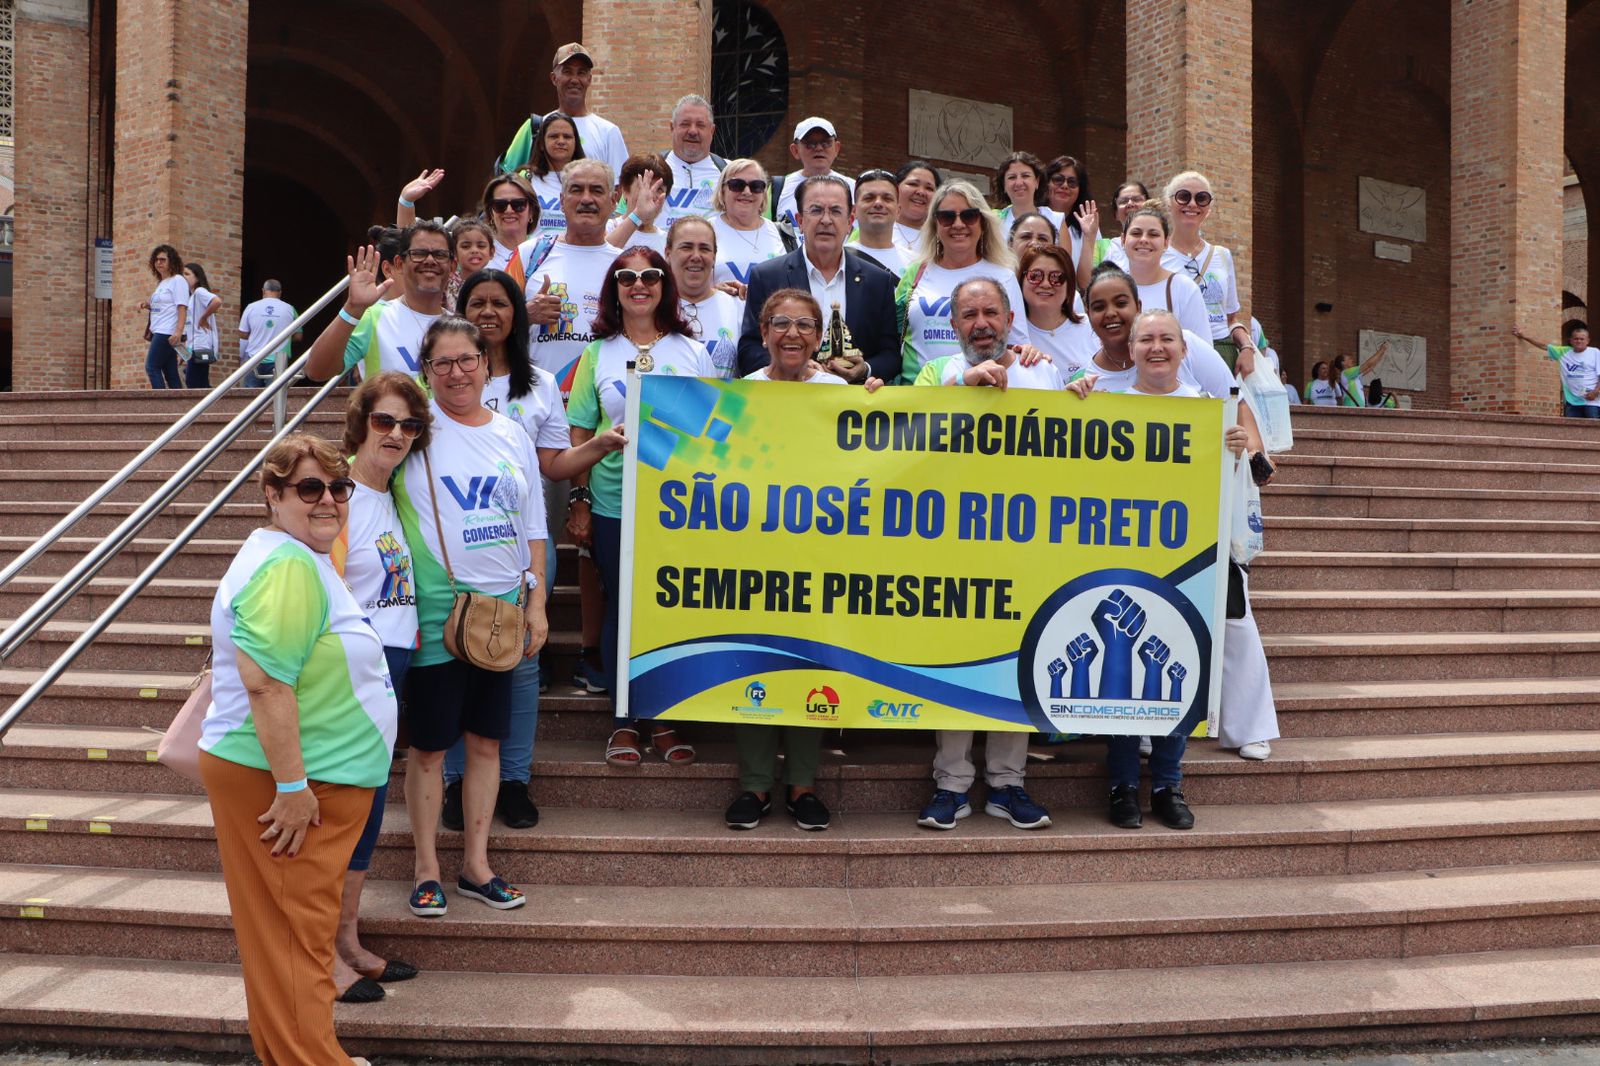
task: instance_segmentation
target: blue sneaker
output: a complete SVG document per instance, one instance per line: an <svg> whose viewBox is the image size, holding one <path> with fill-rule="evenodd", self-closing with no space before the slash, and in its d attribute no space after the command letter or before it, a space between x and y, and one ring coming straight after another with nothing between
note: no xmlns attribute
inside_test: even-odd
<svg viewBox="0 0 1600 1066"><path fill-rule="evenodd" d="M943 789L938 789L922 811L916 823L920 826L944 830L954 829L957 820L967 817L972 813L966 793L959 794Z"/></svg>
<svg viewBox="0 0 1600 1066"><path fill-rule="evenodd" d="M1051 826L1051 820L1047 810L1030 798L1021 786L1009 786L990 790L986 806L986 813L992 816L1008 819L1013 826L1022 829L1036 829Z"/></svg>

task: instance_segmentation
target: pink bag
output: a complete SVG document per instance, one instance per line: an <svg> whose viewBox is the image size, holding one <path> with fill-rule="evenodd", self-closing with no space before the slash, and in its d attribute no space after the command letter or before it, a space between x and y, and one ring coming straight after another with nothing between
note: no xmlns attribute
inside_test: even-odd
<svg viewBox="0 0 1600 1066"><path fill-rule="evenodd" d="M209 665L202 672L194 689L176 715L158 744L157 761L183 776L197 783L202 783L199 766L200 742L203 722L212 700L212 673Z"/></svg>

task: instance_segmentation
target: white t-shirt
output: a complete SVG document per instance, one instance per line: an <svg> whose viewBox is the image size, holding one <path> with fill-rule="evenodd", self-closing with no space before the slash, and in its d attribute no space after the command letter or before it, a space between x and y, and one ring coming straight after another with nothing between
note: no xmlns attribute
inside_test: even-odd
<svg viewBox="0 0 1600 1066"><path fill-rule="evenodd" d="M416 376L421 370L421 342L429 326L441 316L424 314L408 307L403 299L381 301L368 308L346 342L343 365L346 371L360 363L363 379L369 379L380 372L392 370Z"/></svg>
<svg viewBox="0 0 1600 1066"><path fill-rule="evenodd" d="M566 230L566 220L561 207L561 188L559 172L553 172L543 177L531 174L527 177L535 191L540 206L540 218L537 231L539 236L563 236Z"/></svg>
<svg viewBox="0 0 1600 1066"><path fill-rule="evenodd" d="M1591 346L1580 352L1568 346L1554 346L1561 354L1558 364L1566 394L1563 401L1573 405L1600 406L1600 398L1593 400L1586 399L1587 393L1600 385L1600 351Z"/></svg>
<svg viewBox="0 0 1600 1066"><path fill-rule="evenodd" d="M1026 367L1019 361L1014 361L1006 368L1007 388L1017 388L1060 391L1068 377L1053 363L1042 361ZM969 366L964 356L956 355L944 360L940 373L940 384L965 386L964 375Z"/></svg>
<svg viewBox="0 0 1600 1066"><path fill-rule="evenodd" d="M1314 405L1339 406L1339 391L1330 379L1313 380L1307 388L1308 401Z"/></svg>
<svg viewBox="0 0 1600 1066"><path fill-rule="evenodd" d="M788 219L798 235L800 229L795 204L795 191L806 178L802 171L795 171L785 177L781 193L775 207L774 218L778 220ZM853 179L836 171L829 170L832 176L843 179L850 187L853 201L855 184Z"/></svg>
<svg viewBox="0 0 1600 1066"><path fill-rule="evenodd" d="M889 248L868 247L861 244L858 239L852 239L845 245L859 253L870 257L895 276L897 280L902 276L906 267L914 256L910 251L892 240Z"/></svg>
<svg viewBox="0 0 1600 1066"><path fill-rule="evenodd" d="M358 482L349 507L349 519L329 554L336 569L342 575L357 603L386 647L416 649L418 636L416 584L411 555L391 494L376 491Z"/></svg>
<svg viewBox="0 0 1600 1066"><path fill-rule="evenodd" d="M615 252L619 254L628 247L640 246L649 247L665 256L666 246L666 228L658 221L654 232L648 232L637 229L629 237L623 247L614 247ZM607 221L608 241L611 232L624 221L620 218L614 218Z"/></svg>
<svg viewBox="0 0 1600 1066"><path fill-rule="evenodd" d="M248 695L238 670L242 651L270 677L293 688L298 706L299 745L307 779L374 789L388 780L397 725L397 705L380 638L329 559L283 532L261 528L249 535L219 584L210 615L213 650L212 700L202 724L199 748L227 761L264 770L271 769L260 743Z"/></svg>
<svg viewBox="0 0 1600 1066"><path fill-rule="evenodd" d="M692 165L679 157L671 150L663 157L673 177L673 184L656 224L664 233L677 218L689 215L706 216L712 213L712 197L722 173L709 155Z"/></svg>
<svg viewBox="0 0 1600 1066"><path fill-rule="evenodd" d="M905 297L907 327L902 349L901 383L910 384L928 361L948 355L960 355L959 340L950 320L950 295L960 283L972 278L984 277L994 279L1004 287L1015 315L1007 344L1029 344L1031 335L1023 312L1024 304L1015 275L1008 269L987 261L980 261L969 266L956 269L944 268L930 262L912 290ZM910 285L912 279L909 273L902 280L901 291ZM903 294L897 291L897 302Z"/></svg>
<svg viewBox="0 0 1600 1066"><path fill-rule="evenodd" d="M1234 385L1234 379L1224 360L1201 335L1185 329L1186 354L1179 366L1178 381L1196 390L1198 394L1215 398L1227 398ZM1136 368L1130 367L1121 371L1106 371L1090 363L1084 366L1085 372L1096 375L1095 391L1121 392L1131 390L1136 377Z"/></svg>
<svg viewBox="0 0 1600 1066"><path fill-rule="evenodd" d="M149 327L152 334L170 336L176 328L178 307L187 307L190 296L188 284L180 274L163 279L152 294L149 301Z"/></svg>
<svg viewBox="0 0 1600 1066"><path fill-rule="evenodd" d="M529 237L518 245L515 254L520 257L522 273L525 279L532 262L532 257L543 234L542 231ZM491 269L508 270L514 253L511 248L496 239L493 242L493 252L487 267ZM564 232L564 218L562 224Z"/></svg>
<svg viewBox="0 0 1600 1066"><path fill-rule="evenodd" d="M589 158L598 158L610 164L614 180L628 159L628 152L620 127L593 112L574 118L584 155Z"/></svg>
<svg viewBox="0 0 1600 1066"><path fill-rule="evenodd" d="M549 448L564 450L570 446L569 429L557 382L552 374L537 366L532 366L533 381L531 392L513 400L509 397L510 375L490 376L482 395L482 405L516 421L523 426L536 449Z"/></svg>
<svg viewBox="0 0 1600 1066"><path fill-rule="evenodd" d="M720 290L712 290L708 297L695 305L680 299L680 310L694 331L697 339L705 346L716 372L715 376L726 380L732 378L736 369L738 340L740 336L745 306L744 302Z"/></svg>
<svg viewBox="0 0 1600 1066"><path fill-rule="evenodd" d="M1075 324L1070 321L1064 321L1053 330L1047 330L1035 323L1029 321L1029 332L1032 344L1052 357L1053 363L1065 380L1070 380L1077 372L1088 364L1100 347L1100 343L1085 317Z"/></svg>
<svg viewBox="0 0 1600 1066"><path fill-rule="evenodd" d="M423 454L413 451L396 475L393 494L418 575L419 646L412 665L434 665L451 659L442 644L442 630L453 600L440 540L441 527L449 549L449 561L457 588L514 599L531 562L529 543L547 539L545 503L534 444L521 424L497 413L483 426L466 426L447 416L434 401L429 455L434 479L431 484ZM434 517L434 502L438 504L438 526Z"/></svg>
<svg viewBox="0 0 1600 1066"><path fill-rule="evenodd" d="M802 383L814 383L847 385L848 383L845 379L822 369L818 369ZM773 380L768 373L769 367L765 367L744 376L743 380L769 381Z"/></svg>
<svg viewBox="0 0 1600 1066"><path fill-rule="evenodd" d="M264 298L248 305L241 313L238 330L241 335L247 335L245 360L252 358L264 348L277 332L297 317L297 312L293 307L280 299ZM286 360L290 354L291 340L287 337L273 356L263 361L264 366L272 364L277 356L284 356Z"/></svg>
<svg viewBox="0 0 1600 1066"><path fill-rule="evenodd" d="M1194 282L1194 276L1205 263L1205 274L1197 282L1210 322L1209 336L1215 341L1229 341L1228 315L1236 313L1241 309L1238 295L1235 265L1229 249L1202 241L1202 247L1197 255L1191 257L1169 246L1163 254L1161 265Z"/></svg>
<svg viewBox="0 0 1600 1066"><path fill-rule="evenodd" d="M217 352L219 344L216 320L214 315L204 328L199 328L199 321L212 300L216 298L214 293L202 286L197 286L190 297L186 323L186 342L192 350Z"/></svg>
<svg viewBox="0 0 1600 1066"><path fill-rule="evenodd" d="M1192 280L1179 271L1170 278L1173 308L1167 305L1167 281L1162 281L1149 285L1138 285L1140 301L1142 310L1164 309L1172 311L1183 329L1209 341L1212 336L1210 319L1199 289Z"/></svg>
<svg viewBox="0 0 1600 1066"><path fill-rule="evenodd" d="M1173 391L1165 393L1147 392L1133 387L1123 390L1124 394L1133 395L1165 397L1174 396L1178 397L1201 398L1202 394L1196 389L1180 380ZM1096 391L1101 391L1097 386Z"/></svg>
<svg viewBox="0 0 1600 1066"><path fill-rule="evenodd" d="M592 324L598 312L601 289L621 250L608 244L574 245L562 240L557 242L546 259L527 280L527 296L540 292L545 275L552 281L551 291L562 298L561 317L557 324L535 326L533 330L533 356L535 364L553 374L565 395L570 389L571 376L584 347L593 340Z"/></svg>
<svg viewBox="0 0 1600 1066"><path fill-rule="evenodd" d="M921 238L921 228L904 225L896 222L894 228L894 240L902 245L914 256L918 249Z"/></svg>
<svg viewBox="0 0 1600 1066"><path fill-rule="evenodd" d="M750 231L735 229L720 213L709 217L717 238L717 253L714 282L720 284L730 281L747 284L753 267L766 260L786 254L781 235L776 224L763 218L758 229Z"/></svg>

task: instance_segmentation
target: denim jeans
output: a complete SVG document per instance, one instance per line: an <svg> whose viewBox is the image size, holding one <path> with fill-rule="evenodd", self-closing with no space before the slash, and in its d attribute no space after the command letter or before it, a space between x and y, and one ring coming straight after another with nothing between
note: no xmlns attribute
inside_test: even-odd
<svg viewBox="0 0 1600 1066"><path fill-rule="evenodd" d="M190 389L210 389L211 385L209 378L210 368L210 363L191 358L184 366L184 387Z"/></svg>
<svg viewBox="0 0 1600 1066"><path fill-rule="evenodd" d="M1563 401L1563 417L1575 418L1600 419L1600 407L1593 406L1586 404L1573 404Z"/></svg>
<svg viewBox="0 0 1600 1066"><path fill-rule="evenodd" d="M1178 788L1181 783L1181 761L1187 745L1187 734L1178 733L1173 735L1152 737L1152 752L1149 758L1150 775L1153 789ZM1109 781L1112 787L1127 785L1137 787L1140 777L1139 736L1114 736L1107 738L1107 765Z"/></svg>
<svg viewBox="0 0 1600 1066"><path fill-rule="evenodd" d="M170 342L170 335L153 334L147 352L145 367L147 377L153 389L176 389L181 387L179 378L177 353Z"/></svg>
<svg viewBox="0 0 1600 1066"><path fill-rule="evenodd" d="M275 378L276 365L274 361L264 361L245 374L242 383L244 387L253 388L263 388Z"/></svg>
<svg viewBox="0 0 1600 1066"><path fill-rule="evenodd" d="M500 780L528 783L534 750L538 716L540 666L538 658L522 659L511 671L511 710L508 736L500 743ZM443 772L445 783L461 781L465 770L464 738L456 741L447 752Z"/></svg>
<svg viewBox="0 0 1600 1066"><path fill-rule="evenodd" d="M617 691L617 675L619 666L627 667L617 661L619 627L620 576L620 547L621 519L592 515L592 555L600 574L606 600L603 618L601 642L602 677L609 691L614 695Z"/></svg>

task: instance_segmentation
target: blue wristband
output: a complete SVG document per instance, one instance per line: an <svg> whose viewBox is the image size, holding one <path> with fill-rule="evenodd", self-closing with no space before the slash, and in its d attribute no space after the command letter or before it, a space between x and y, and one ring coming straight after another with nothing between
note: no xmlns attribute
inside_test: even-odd
<svg viewBox="0 0 1600 1066"><path fill-rule="evenodd" d="M407 200L402 195L398 201L399 205L406 208L410 208L414 209L416 205L414 201Z"/></svg>
<svg viewBox="0 0 1600 1066"><path fill-rule="evenodd" d="M306 778L302 778L297 781L291 782L276 782L276 789L279 794L295 793L308 789L308 782Z"/></svg>
<svg viewBox="0 0 1600 1066"><path fill-rule="evenodd" d="M626 216L627 220L634 224L637 229L642 229L644 225L643 220L634 211L630 211Z"/></svg>
<svg viewBox="0 0 1600 1066"><path fill-rule="evenodd" d="M338 317L353 326L358 326L361 319L351 316L342 306L338 312Z"/></svg>

